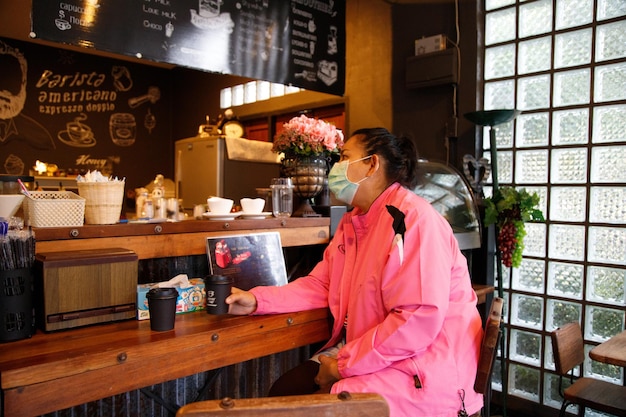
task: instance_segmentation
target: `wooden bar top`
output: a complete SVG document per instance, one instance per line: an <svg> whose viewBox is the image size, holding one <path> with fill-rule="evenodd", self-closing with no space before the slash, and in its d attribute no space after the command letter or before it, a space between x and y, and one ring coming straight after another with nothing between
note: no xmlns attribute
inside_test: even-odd
<svg viewBox="0 0 626 417"><path fill-rule="evenodd" d="M174 330L162 332L151 331L149 320L142 321L132 320L50 333L37 332L32 338L5 344L0 350L0 381L4 396L4 415L13 417L40 415L151 385L326 340L330 337L329 314L326 309L285 314L256 316L212 316L204 311L177 315Z"/></svg>
<svg viewBox="0 0 626 417"><path fill-rule="evenodd" d="M594 347L589 353L590 358L597 361L623 367L626 367L626 329L620 333L610 338L606 341Z"/></svg>
<svg viewBox="0 0 626 417"><path fill-rule="evenodd" d="M269 217L261 220L236 219L228 221L206 220L188 220L177 222L116 224L112 225L86 225L78 227L35 228L36 246L37 253L67 250L101 249L115 247L125 248L134 251L140 259L197 255L206 254L206 238L223 235L259 233L264 232L280 232L282 247L289 247L329 243L330 237L330 218L326 217L297 218L293 217L284 219Z"/></svg>

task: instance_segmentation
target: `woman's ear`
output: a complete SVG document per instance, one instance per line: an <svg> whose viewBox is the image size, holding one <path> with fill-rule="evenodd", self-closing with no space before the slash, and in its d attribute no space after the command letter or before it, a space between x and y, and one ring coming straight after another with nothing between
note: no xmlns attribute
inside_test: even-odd
<svg viewBox="0 0 626 417"><path fill-rule="evenodd" d="M368 172L368 176L372 175L380 169L380 159L377 154L373 154L371 158L370 159L370 168Z"/></svg>

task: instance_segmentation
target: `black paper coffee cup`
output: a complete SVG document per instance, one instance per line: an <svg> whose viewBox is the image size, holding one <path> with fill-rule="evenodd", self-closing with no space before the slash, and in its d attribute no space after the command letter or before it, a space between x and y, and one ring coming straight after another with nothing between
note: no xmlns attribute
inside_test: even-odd
<svg viewBox="0 0 626 417"><path fill-rule="evenodd" d="M204 278L205 290L205 308L208 314L213 314L217 315L222 314L228 314L228 306L224 300L230 295L233 284L233 278L231 277L220 275L209 275Z"/></svg>
<svg viewBox="0 0 626 417"><path fill-rule="evenodd" d="M150 317L150 325L152 330L157 331L166 331L174 328L176 311L176 304L178 293L175 288L153 288L148 291L146 297L148 302Z"/></svg>

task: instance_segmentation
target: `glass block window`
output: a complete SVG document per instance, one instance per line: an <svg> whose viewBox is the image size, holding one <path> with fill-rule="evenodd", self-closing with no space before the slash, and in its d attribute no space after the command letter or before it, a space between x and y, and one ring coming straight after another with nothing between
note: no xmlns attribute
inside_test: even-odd
<svg viewBox="0 0 626 417"><path fill-rule="evenodd" d="M496 175L501 186L512 186L538 193L546 222L527 223L522 262L518 269L503 268L502 284L505 302L505 349L498 354L505 357L507 373L503 379L498 361L492 386L523 402L535 403L558 409L561 403L551 350L550 331L575 320L581 324L587 352L597 344L624 330L626 323L626 0L484 0L484 82L479 92L484 110L516 109L522 112L513 120L494 127L498 173L492 172L484 188L486 197L494 194L491 186ZM624 385L624 369L590 360L588 356L577 373ZM491 158L489 128L476 127L483 136L483 157ZM599 415L587 410L586 416ZM576 413L575 406L567 410Z"/></svg>

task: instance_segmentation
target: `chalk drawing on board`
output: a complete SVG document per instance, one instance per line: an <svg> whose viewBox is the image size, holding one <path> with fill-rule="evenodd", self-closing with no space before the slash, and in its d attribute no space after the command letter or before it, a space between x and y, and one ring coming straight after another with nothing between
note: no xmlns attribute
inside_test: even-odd
<svg viewBox="0 0 626 417"><path fill-rule="evenodd" d="M90 147L95 146L96 142L93 132L90 126L82 122L87 119L86 113L82 113L72 121L66 123L66 129L58 132L58 139L69 146L76 147Z"/></svg>
<svg viewBox="0 0 626 417"><path fill-rule="evenodd" d="M129 99L128 103L131 108L135 108L145 103L149 102L153 104L157 102L160 98L161 93L159 88L154 86L150 86L148 90L147 94Z"/></svg>
<svg viewBox="0 0 626 417"><path fill-rule="evenodd" d="M117 91L124 92L129 91L133 85L133 81L130 72L127 67L123 66L113 66L111 72L113 79L113 84Z"/></svg>
<svg viewBox="0 0 626 417"><path fill-rule="evenodd" d="M115 145L125 147L133 145L136 139L136 121L134 115L130 113L115 113L110 116L109 125L109 129L111 140Z"/></svg>
<svg viewBox="0 0 626 417"><path fill-rule="evenodd" d="M23 175L24 173L25 164L21 158L11 153L4 161L4 165L5 173L11 175Z"/></svg>
<svg viewBox="0 0 626 417"><path fill-rule="evenodd" d="M24 107L26 100L27 70L27 61L23 54L17 49L0 40L0 60L2 68L2 77L0 77L0 145L15 140L25 143L35 148L45 150L57 148L48 130L35 120L21 113Z"/></svg>
<svg viewBox="0 0 626 417"><path fill-rule="evenodd" d="M148 131L149 134L151 134L152 130L156 125L156 117L152 114L150 109L148 109L148 112L144 118L144 126Z"/></svg>

